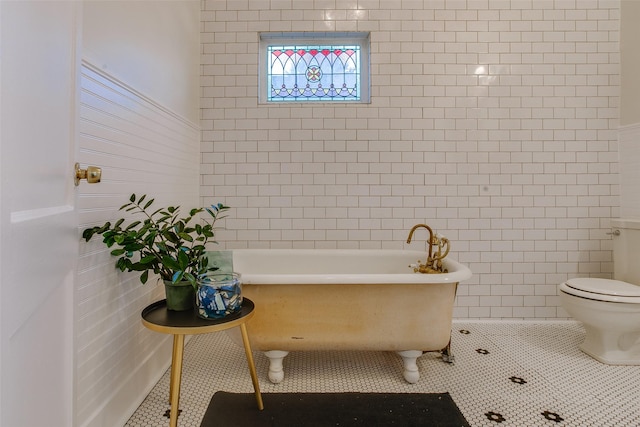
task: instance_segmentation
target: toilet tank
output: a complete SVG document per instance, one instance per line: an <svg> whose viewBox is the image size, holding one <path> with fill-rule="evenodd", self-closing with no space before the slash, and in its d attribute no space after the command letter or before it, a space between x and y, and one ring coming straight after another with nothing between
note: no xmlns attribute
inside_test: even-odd
<svg viewBox="0 0 640 427"><path fill-rule="evenodd" d="M613 272L615 280L621 280L633 284L640 285L640 219L612 219L611 224L613 235Z"/></svg>

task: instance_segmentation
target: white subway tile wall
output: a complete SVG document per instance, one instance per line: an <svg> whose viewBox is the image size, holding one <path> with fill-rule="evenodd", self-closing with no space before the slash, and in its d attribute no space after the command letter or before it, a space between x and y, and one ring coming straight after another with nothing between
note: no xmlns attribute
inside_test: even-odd
<svg viewBox="0 0 640 427"><path fill-rule="evenodd" d="M619 80L619 1L615 0L227 0L202 1L202 197L205 204L221 201L234 208L218 236L222 248L423 248L425 235L406 246L407 231L416 223L427 223L452 241L451 256L468 265L475 276L460 286L454 314L459 318L507 318L532 319L568 317L557 297L557 284L573 276L610 277L612 269L609 219L620 214L617 140ZM371 31L371 104L258 104L258 47L260 31Z"/></svg>

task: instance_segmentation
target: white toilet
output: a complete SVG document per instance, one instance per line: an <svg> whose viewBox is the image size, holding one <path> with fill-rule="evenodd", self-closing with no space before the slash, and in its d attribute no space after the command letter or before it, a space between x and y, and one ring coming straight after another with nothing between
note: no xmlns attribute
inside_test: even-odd
<svg viewBox="0 0 640 427"><path fill-rule="evenodd" d="M640 365L640 220L628 220L616 219L611 221L613 233L613 260L614 280L595 278L582 278L570 279L559 286L562 305L571 316L583 323L586 331L586 337L579 349L602 363L614 365Z"/></svg>

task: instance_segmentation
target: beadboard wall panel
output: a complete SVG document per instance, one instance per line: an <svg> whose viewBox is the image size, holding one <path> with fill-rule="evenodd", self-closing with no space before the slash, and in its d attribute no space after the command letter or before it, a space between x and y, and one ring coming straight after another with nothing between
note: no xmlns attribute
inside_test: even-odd
<svg viewBox="0 0 640 427"><path fill-rule="evenodd" d="M131 193L155 197L157 206L164 206L169 203L191 208L199 205L199 169L200 131L197 125L188 121L89 63L83 62L79 114L79 160L83 166L94 165L102 168L102 182L95 185L81 185L78 189L79 236L84 228L116 220L123 216L117 209L127 202ZM163 285L152 278L145 286L141 285L136 274L118 272L114 266L115 260L98 237L87 243L81 240L77 282L75 291L76 305L75 324L76 334L76 425L81 426L123 425L169 364L171 352L170 337L147 330L140 323L140 312L148 304L163 297Z"/></svg>

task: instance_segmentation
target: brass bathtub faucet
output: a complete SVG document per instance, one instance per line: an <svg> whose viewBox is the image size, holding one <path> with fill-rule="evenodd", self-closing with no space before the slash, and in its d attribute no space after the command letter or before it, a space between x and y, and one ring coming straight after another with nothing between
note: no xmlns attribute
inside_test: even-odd
<svg viewBox="0 0 640 427"><path fill-rule="evenodd" d="M442 260L446 257L449 252L450 247L450 243L448 239L442 236L434 235L433 230L427 224L416 224L410 231L407 239L407 243L410 244L414 233L418 228L424 228L428 230L429 234L428 246L426 262L427 263L414 266L414 272L430 274L435 273L445 273L448 271L443 268ZM437 249L434 255L433 251L434 245Z"/></svg>

